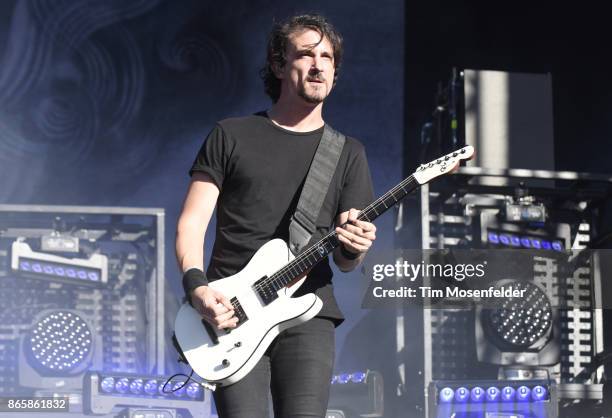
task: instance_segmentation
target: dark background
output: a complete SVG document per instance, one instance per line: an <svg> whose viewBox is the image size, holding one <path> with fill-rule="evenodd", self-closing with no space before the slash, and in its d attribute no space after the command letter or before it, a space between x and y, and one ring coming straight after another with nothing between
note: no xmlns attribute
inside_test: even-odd
<svg viewBox="0 0 612 418"><path fill-rule="evenodd" d="M451 67L551 74L553 85L553 105L556 169L562 170L610 173L609 156L612 150L612 125L609 120L612 113L612 91L610 77L610 19L603 7L588 3L567 5L549 2L511 2L501 3L471 0L466 2L406 2L405 112L406 140L405 144L406 168L409 172L416 162L416 154L410 151L418 147L420 127L432 113L437 82L450 79Z"/></svg>

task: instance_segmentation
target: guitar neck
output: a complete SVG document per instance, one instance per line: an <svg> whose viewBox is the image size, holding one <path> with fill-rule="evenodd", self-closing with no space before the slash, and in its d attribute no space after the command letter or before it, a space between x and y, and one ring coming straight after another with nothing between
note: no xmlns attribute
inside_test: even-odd
<svg viewBox="0 0 612 418"><path fill-rule="evenodd" d="M294 259L280 270L271 276L263 279L265 283L257 282L258 287L264 285L270 286L271 290L277 291L303 275L322 260L337 247L340 245L336 232L332 231L316 243L312 245ZM364 221L371 222L420 186L412 174L386 193L361 210L358 219Z"/></svg>
<svg viewBox="0 0 612 418"><path fill-rule="evenodd" d="M437 177L451 172L463 160L471 159L474 154L474 148L468 145L459 150L454 151L434 161L419 166L413 174L405 179L386 193L361 210L357 220L371 222L421 185L426 183ZM265 277L255 282L254 286L264 298L273 298L277 291L302 276L340 245L336 232L332 231L316 243L308 248L280 270L269 277Z"/></svg>

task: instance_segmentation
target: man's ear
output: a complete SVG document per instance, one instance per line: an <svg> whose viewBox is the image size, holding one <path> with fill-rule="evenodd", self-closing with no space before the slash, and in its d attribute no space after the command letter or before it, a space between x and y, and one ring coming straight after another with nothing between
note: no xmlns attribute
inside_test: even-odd
<svg viewBox="0 0 612 418"><path fill-rule="evenodd" d="M283 67L279 65L280 64L276 62L272 64L271 68L275 76L279 79L283 79L284 77L283 71Z"/></svg>

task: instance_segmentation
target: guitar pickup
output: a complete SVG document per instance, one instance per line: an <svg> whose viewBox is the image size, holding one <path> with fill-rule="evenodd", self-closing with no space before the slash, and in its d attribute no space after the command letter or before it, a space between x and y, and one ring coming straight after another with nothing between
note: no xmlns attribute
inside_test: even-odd
<svg viewBox="0 0 612 418"><path fill-rule="evenodd" d="M276 289L272 286L272 283L266 283L267 276L265 276L254 283L253 288L259 296L264 304L265 305L269 304L279 297Z"/></svg>

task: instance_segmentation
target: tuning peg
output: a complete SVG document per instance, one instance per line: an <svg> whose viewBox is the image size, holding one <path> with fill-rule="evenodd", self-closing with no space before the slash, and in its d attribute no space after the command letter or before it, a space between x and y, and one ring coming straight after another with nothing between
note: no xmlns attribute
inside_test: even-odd
<svg viewBox="0 0 612 418"><path fill-rule="evenodd" d="M456 152L455 152L451 155L454 157L455 157L459 154Z"/></svg>
<svg viewBox="0 0 612 418"><path fill-rule="evenodd" d="M465 147L461 149L460 152L461 154L462 152L462 154L466 152L466 148Z"/></svg>

